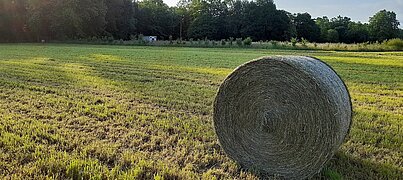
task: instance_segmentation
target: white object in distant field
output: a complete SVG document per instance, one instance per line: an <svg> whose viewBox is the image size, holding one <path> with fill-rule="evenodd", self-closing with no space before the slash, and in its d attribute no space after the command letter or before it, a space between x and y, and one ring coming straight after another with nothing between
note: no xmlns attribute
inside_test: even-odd
<svg viewBox="0 0 403 180"><path fill-rule="evenodd" d="M144 35L143 40L147 42L152 42L157 41L157 36L145 36Z"/></svg>

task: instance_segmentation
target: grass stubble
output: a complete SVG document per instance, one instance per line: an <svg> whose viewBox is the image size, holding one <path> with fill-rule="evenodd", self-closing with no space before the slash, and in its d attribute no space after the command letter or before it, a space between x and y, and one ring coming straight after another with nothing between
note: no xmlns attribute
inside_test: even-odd
<svg viewBox="0 0 403 180"><path fill-rule="evenodd" d="M352 52L240 49L160 47L141 47L58 44L47 45L27 44L2 44L0 51L0 179L48 178L59 179L71 178L77 179L257 179L259 174L244 170L225 155L218 142L212 126L212 103L221 81L238 65L255 58L268 55L306 55L318 57L332 66L346 82L352 97L354 112L352 129L344 144L334 157L315 178L340 179L403 179L403 52Z"/></svg>

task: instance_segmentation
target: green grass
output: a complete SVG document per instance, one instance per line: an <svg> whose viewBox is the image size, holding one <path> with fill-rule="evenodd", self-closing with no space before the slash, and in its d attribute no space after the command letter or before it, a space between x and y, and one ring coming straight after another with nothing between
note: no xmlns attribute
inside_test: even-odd
<svg viewBox="0 0 403 180"><path fill-rule="evenodd" d="M211 179L258 178L255 174L243 170L224 154L218 143L212 124L212 103L220 83L236 66L259 56L287 54L316 56L332 65L345 81L351 93L354 109L353 125L350 134L339 151L316 178L343 179L403 179L403 52L377 52L365 53L318 51L292 51L280 50L192 48L73 45L2 44L0 51L0 179L54 178L59 179L71 178L76 179L130 179L134 177L138 179Z"/></svg>

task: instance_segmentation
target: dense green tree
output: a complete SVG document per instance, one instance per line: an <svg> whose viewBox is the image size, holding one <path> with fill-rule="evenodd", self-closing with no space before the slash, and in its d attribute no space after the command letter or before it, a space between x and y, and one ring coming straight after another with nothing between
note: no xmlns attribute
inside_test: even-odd
<svg viewBox="0 0 403 180"><path fill-rule="evenodd" d="M138 21L138 32L144 35L153 35L161 37L166 39L174 33L175 28L178 24L180 19L174 11L174 8L170 8L161 0L146 0L139 2L139 8L136 14Z"/></svg>
<svg viewBox="0 0 403 180"><path fill-rule="evenodd" d="M302 39L300 38L304 38L312 42L315 42L319 40L320 38L320 29L319 27L311 17L311 15L307 13L299 13L294 16L293 21L295 25L297 34L297 38Z"/></svg>
<svg viewBox="0 0 403 180"><path fill-rule="evenodd" d="M286 12L281 10L277 10L275 5L272 0L260 0L255 3L251 2L248 6L245 7L244 17L247 17L244 19L243 32L244 32L243 37L247 37L249 36L256 40L286 40L290 39L291 31L292 24L290 18Z"/></svg>
<svg viewBox="0 0 403 180"><path fill-rule="evenodd" d="M333 29L329 29L327 33L327 41L330 42L336 43L340 41L339 36L339 34L337 30Z"/></svg>
<svg viewBox="0 0 403 180"><path fill-rule="evenodd" d="M206 38L211 39L218 39L217 37L219 29L217 28L218 24L215 18L214 20L210 15L206 14L201 14L193 20L193 21L190 25L188 32L188 36L193 38L200 39Z"/></svg>
<svg viewBox="0 0 403 180"><path fill-rule="evenodd" d="M28 34L27 35L26 14L26 0L17 0L9 1L1 0L0 3L0 42L2 41L6 42L13 41L21 41L25 39Z"/></svg>
<svg viewBox="0 0 403 180"><path fill-rule="evenodd" d="M291 20L292 18L292 14L286 11L282 10L277 10L276 14L275 27L279 27L273 34L273 39L276 40L288 41L289 40L292 38L297 36L297 31L295 26Z"/></svg>
<svg viewBox="0 0 403 180"><path fill-rule="evenodd" d="M210 39L215 39L217 40L225 38L228 34L227 33L226 24L227 24L226 20L228 11L227 7L224 1L216 0L210 0L208 1L194 1L194 5L192 7L193 17L194 19L191 24L188 32L189 36L194 38L201 39L206 37Z"/></svg>
<svg viewBox="0 0 403 180"><path fill-rule="evenodd" d="M244 19L245 21L244 14L244 8L246 3L248 3L249 2L239 0L235 0L233 1L228 1L227 3L228 7L228 11L226 23L226 29L228 29L228 34L226 34L230 37L242 37L241 31L242 31L244 24Z"/></svg>
<svg viewBox="0 0 403 180"><path fill-rule="evenodd" d="M384 10L380 10L382 11L377 12L374 16L370 17L369 24L369 32L372 40L382 41L388 39L395 38L399 36L399 30L398 26L400 25L399 21L396 18L396 14L393 12Z"/></svg>
<svg viewBox="0 0 403 180"><path fill-rule="evenodd" d="M126 40L130 38L131 35L135 35L136 26L137 20L135 17L135 11L137 6L134 1L133 3L131 0L108 0L106 1L107 9L107 13L105 19L107 23L106 26L106 32L107 32L116 39L122 39Z"/></svg>
<svg viewBox="0 0 403 180"><path fill-rule="evenodd" d="M212 39L217 40L233 38L242 38L251 37L254 41L265 40L289 40L293 37L304 38L310 41L321 42L333 42L356 43L368 41L383 40L402 36L402 30L398 29L399 23L396 19L396 13L384 10L379 12L370 18L370 24L352 22L350 18L340 16L333 18L322 17L312 20L311 16L307 13L293 15L283 10L278 10L272 0L256 0L252 1L240 0L180 0L176 7L169 7L161 0L144 0L139 2L131 0L6 0L0 0L0 42L13 42L49 40L63 40L111 36L115 39L128 39L135 35L155 35L162 39L175 38Z"/></svg>
<svg viewBox="0 0 403 180"><path fill-rule="evenodd" d="M369 40L368 24L363 24L360 22L352 22L350 18L346 17L339 16L334 18L329 19L328 17L324 16L325 17L316 18L315 21L318 26L320 30L320 42L335 42L354 43L358 43L365 42ZM337 35L334 33L337 32Z"/></svg>
<svg viewBox="0 0 403 180"><path fill-rule="evenodd" d="M29 29L33 35L35 40L39 41L43 39L50 39L51 33L50 26L51 20L51 16L49 16L49 12L53 7L50 1L42 0L29 0L28 3L28 10L27 14L29 18L28 18L27 22Z"/></svg>
<svg viewBox="0 0 403 180"><path fill-rule="evenodd" d="M188 35L188 30L192 21L192 17L191 15L189 3L185 0L183 0L179 2L177 6L172 9L174 11L175 15L179 21L176 27L174 27L172 31L173 31L172 35L175 37L180 38L184 38L182 39L188 38L187 33Z"/></svg>
<svg viewBox="0 0 403 180"><path fill-rule="evenodd" d="M369 39L368 25L367 24L363 24L360 22L350 22L348 26L347 36L346 43L356 43L368 41Z"/></svg>
<svg viewBox="0 0 403 180"><path fill-rule="evenodd" d="M0 1L0 42L6 42L11 40L10 37L13 36L13 32L12 28L9 27L11 23L12 19L12 17L10 17L10 13L6 11L9 8L10 4L9 2L5 1Z"/></svg>
<svg viewBox="0 0 403 180"><path fill-rule="evenodd" d="M348 28L351 21L352 20L348 17L337 16L337 17L331 19L330 22L330 29L333 29L337 31L338 33L340 43L341 42L348 42L348 36L347 38L348 32Z"/></svg>
<svg viewBox="0 0 403 180"><path fill-rule="evenodd" d="M315 23L316 23L320 30L320 35L319 42L326 42L328 38L328 31L330 28L330 19L329 21L328 17L324 16L323 17L319 17L315 19Z"/></svg>
<svg viewBox="0 0 403 180"><path fill-rule="evenodd" d="M241 33L245 37L251 36L253 40L254 39L268 40L275 39L281 39L278 37L271 37L275 32L273 31L282 31L279 29L275 28L274 24L274 20L277 12L275 4L272 0L258 0L255 2L253 1L249 3L245 4L244 11L244 23L243 28Z"/></svg>
<svg viewBox="0 0 403 180"><path fill-rule="evenodd" d="M37 40L44 39L68 39L89 37L101 35L104 31L106 8L104 1L92 0L83 0L79 1L65 0L30 0L28 4L29 13L28 20L29 28L35 35ZM81 10L86 8L86 11Z"/></svg>

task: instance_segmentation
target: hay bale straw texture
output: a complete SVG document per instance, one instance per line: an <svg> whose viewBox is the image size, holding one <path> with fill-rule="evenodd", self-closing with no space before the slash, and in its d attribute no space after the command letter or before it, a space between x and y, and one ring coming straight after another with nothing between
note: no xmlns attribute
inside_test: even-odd
<svg viewBox="0 0 403 180"><path fill-rule="evenodd" d="M240 66L226 78L220 87L214 103L214 126L221 145L226 153L244 168L254 170L266 175L272 175L289 179L303 179L311 177L320 171L326 162L331 158L341 145L349 131L351 124L352 111L349 93L344 83L331 67L319 60L311 57L295 56L275 56L273 57L263 57Z"/></svg>

